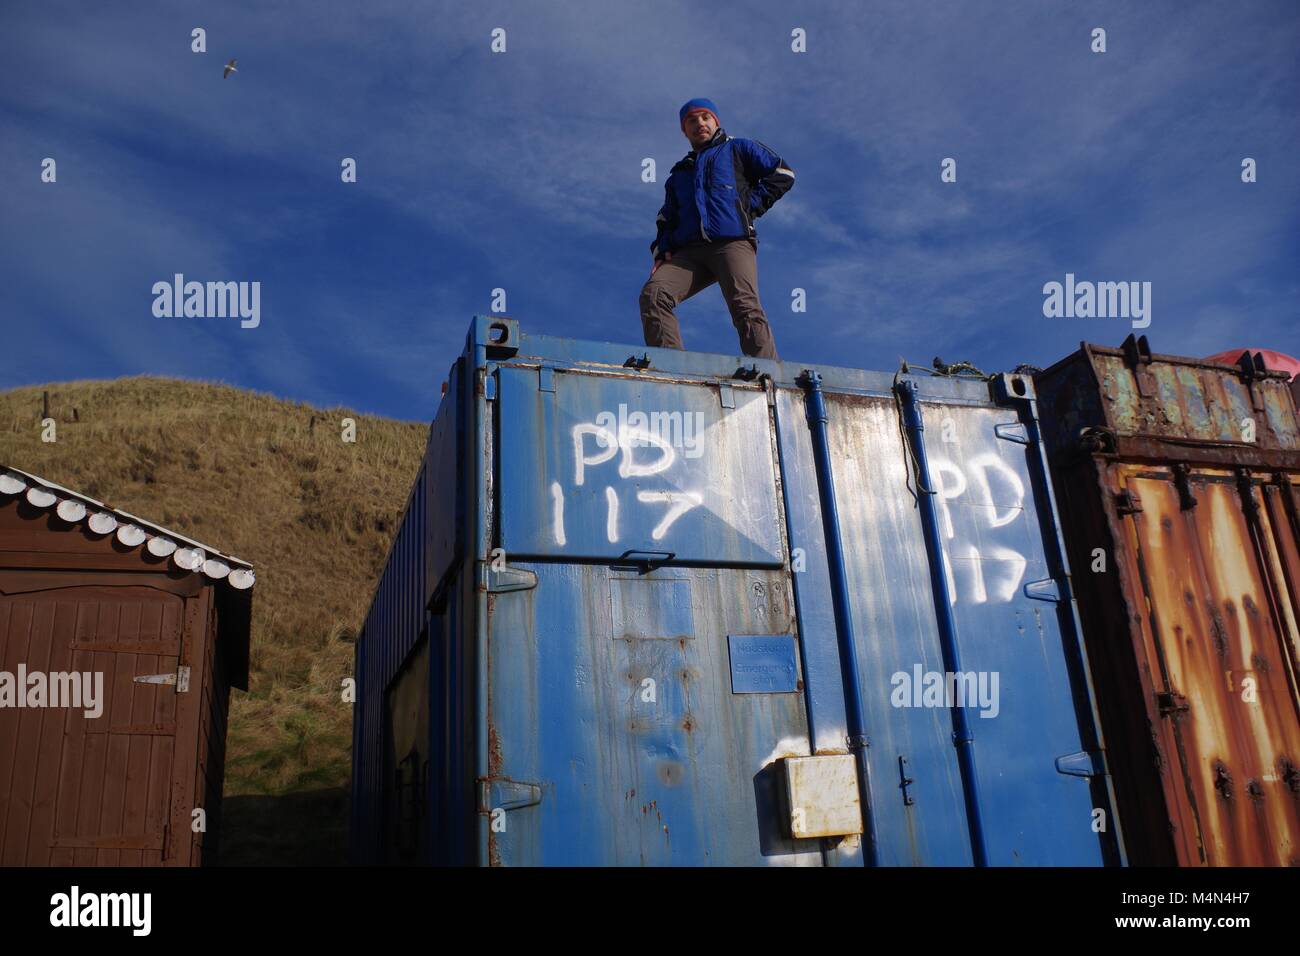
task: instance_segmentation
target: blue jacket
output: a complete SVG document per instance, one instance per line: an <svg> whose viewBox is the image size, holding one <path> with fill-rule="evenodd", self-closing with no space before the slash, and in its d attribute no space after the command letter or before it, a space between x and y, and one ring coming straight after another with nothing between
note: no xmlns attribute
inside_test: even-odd
<svg viewBox="0 0 1300 956"><path fill-rule="evenodd" d="M758 141L730 137L720 127L706 146L697 153L693 151L673 166L665 186L666 199L657 217L657 235L651 246L652 255L658 260L665 251L674 251L692 240L701 239L711 241L736 238L757 238L753 223L790 189L794 181L794 172L774 151Z"/></svg>

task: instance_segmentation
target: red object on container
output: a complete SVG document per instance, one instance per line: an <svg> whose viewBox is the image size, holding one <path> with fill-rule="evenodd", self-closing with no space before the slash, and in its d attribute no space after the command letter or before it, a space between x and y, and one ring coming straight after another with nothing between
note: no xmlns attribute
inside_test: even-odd
<svg viewBox="0 0 1300 956"><path fill-rule="evenodd" d="M1233 365L1237 365L1242 353L1248 351L1253 355L1257 352L1261 354L1266 368L1289 373L1293 379L1300 375L1300 360L1274 350L1249 348L1229 350L1207 357L1205 361L1216 362Z"/></svg>

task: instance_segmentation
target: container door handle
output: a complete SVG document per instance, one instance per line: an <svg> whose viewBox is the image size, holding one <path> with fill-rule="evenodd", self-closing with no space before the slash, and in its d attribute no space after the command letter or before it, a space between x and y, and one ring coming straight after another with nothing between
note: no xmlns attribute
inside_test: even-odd
<svg viewBox="0 0 1300 956"><path fill-rule="evenodd" d="M619 556L612 565L616 569L630 569L639 570L645 573L667 564L675 558L675 552L659 551L648 551L628 550Z"/></svg>

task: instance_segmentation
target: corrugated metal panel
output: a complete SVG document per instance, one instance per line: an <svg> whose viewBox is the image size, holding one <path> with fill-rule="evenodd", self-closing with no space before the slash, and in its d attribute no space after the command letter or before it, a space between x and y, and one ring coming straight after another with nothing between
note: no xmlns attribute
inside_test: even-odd
<svg viewBox="0 0 1300 956"><path fill-rule="evenodd" d="M1038 377L1045 401L1072 425L1053 431L1054 468L1076 561L1091 569L1078 580L1122 813L1130 828L1129 855L1136 864L1293 865L1300 863L1300 713L1296 685L1298 539L1292 472L1297 416L1284 380L1259 379L1249 371L1145 353L1136 365L1091 345ZM1241 441L1241 422L1257 421L1256 442ZM1159 386L1141 395L1126 387L1140 378Z"/></svg>
<svg viewBox="0 0 1300 956"><path fill-rule="evenodd" d="M427 514L408 509L358 647L353 830L359 860L383 859L393 835L380 831L386 786L384 704L405 661L407 680L425 666L410 656L423 621L393 614L393 589L411 577L403 558L408 525L444 528L419 599L430 608L428 655L432 861L487 864L760 864L764 865L1101 863L1122 858L1101 750L1029 383L907 379L918 396L938 506L930 522L917 509L917 446L907 439L894 378L823 368L825 430L811 424L802 370L759 361L750 371L727 358L526 336L512 320L480 317L471 329L459 376L439 413L421 481L456 448L463 464L454 490L443 480ZM864 834L796 840L855 803L854 794L825 791L826 807L790 807L787 795L844 786L843 772L817 774L818 788L787 785L785 757L855 755ZM991 697L960 709L943 700L900 701L897 679L943 672L959 652L962 667ZM825 502L836 499L840 522L827 528ZM972 718L953 745L958 709Z"/></svg>
<svg viewBox="0 0 1300 956"><path fill-rule="evenodd" d="M1150 673L1172 767L1170 798L1177 801L1186 858L1212 865L1283 865L1300 858L1300 804L1285 778L1300 752L1300 737L1288 667L1272 609L1271 585L1258 561L1240 495L1257 500L1258 489L1239 488L1235 475L1217 470L1193 471L1186 480L1197 505L1183 509L1172 470L1116 465L1114 478L1121 489L1139 497L1141 508L1126 517L1130 546L1123 552L1142 586L1151 611L1143 636L1143 665Z"/></svg>
<svg viewBox="0 0 1300 956"><path fill-rule="evenodd" d="M1047 390L1044 414L1047 442L1052 449L1074 448L1085 430L1108 449L1125 456L1147 460L1181 460L1181 448L1196 447L1198 460L1228 464L1300 468L1300 430L1286 373L1236 367L1151 352L1145 337L1130 336L1118 350L1087 344L1079 352L1040 374L1037 379Z"/></svg>
<svg viewBox="0 0 1300 956"><path fill-rule="evenodd" d="M374 745L354 749L354 770L352 796L354 850L361 862L374 862L384 815L385 780L388 770L383 743L386 733L385 702L387 690L424 628L426 575L425 515L427 506L425 483L428 470L427 452L394 539L380 582L357 643L355 676L357 687L354 720L354 740L374 740Z"/></svg>

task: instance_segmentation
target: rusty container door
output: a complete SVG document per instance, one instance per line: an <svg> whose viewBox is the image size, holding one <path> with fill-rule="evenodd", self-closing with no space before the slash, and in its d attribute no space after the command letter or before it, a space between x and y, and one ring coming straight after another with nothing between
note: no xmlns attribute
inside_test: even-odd
<svg viewBox="0 0 1300 956"><path fill-rule="evenodd" d="M1131 862L1140 865L1300 865L1300 699L1296 682L1300 605L1300 536L1296 489L1300 442L1296 412L1284 379L1244 363L1238 368L1151 353L1144 340L1130 338L1121 349L1085 348L1038 377L1058 493L1110 757Z"/></svg>
<svg viewBox="0 0 1300 956"><path fill-rule="evenodd" d="M1250 477L1216 469L1190 470L1118 463L1111 469L1114 491L1126 512L1120 520L1126 546L1120 552L1130 579L1139 583L1150 614L1141 624L1140 660L1151 682L1150 717L1169 765L1166 799L1174 810L1180 861L1213 865L1285 865L1300 862L1300 801L1296 790L1300 741L1289 648L1294 635L1275 587L1272 532L1268 515L1260 512L1260 489Z"/></svg>
<svg viewBox="0 0 1300 956"><path fill-rule="evenodd" d="M1283 593L1280 599L1279 613L1286 622L1292 638L1289 645L1294 674L1300 674L1300 648L1296 636L1300 631L1300 533L1300 474L1278 473L1259 484L1267 509L1267 520L1272 533L1274 568L1274 579Z"/></svg>
<svg viewBox="0 0 1300 956"><path fill-rule="evenodd" d="M191 822L198 768L200 689L208 676L210 590L193 581L127 573L0 571L0 671L91 676L91 687L100 686L93 709L48 706L0 709L0 818L0 866L127 866L190 865L192 852Z"/></svg>

